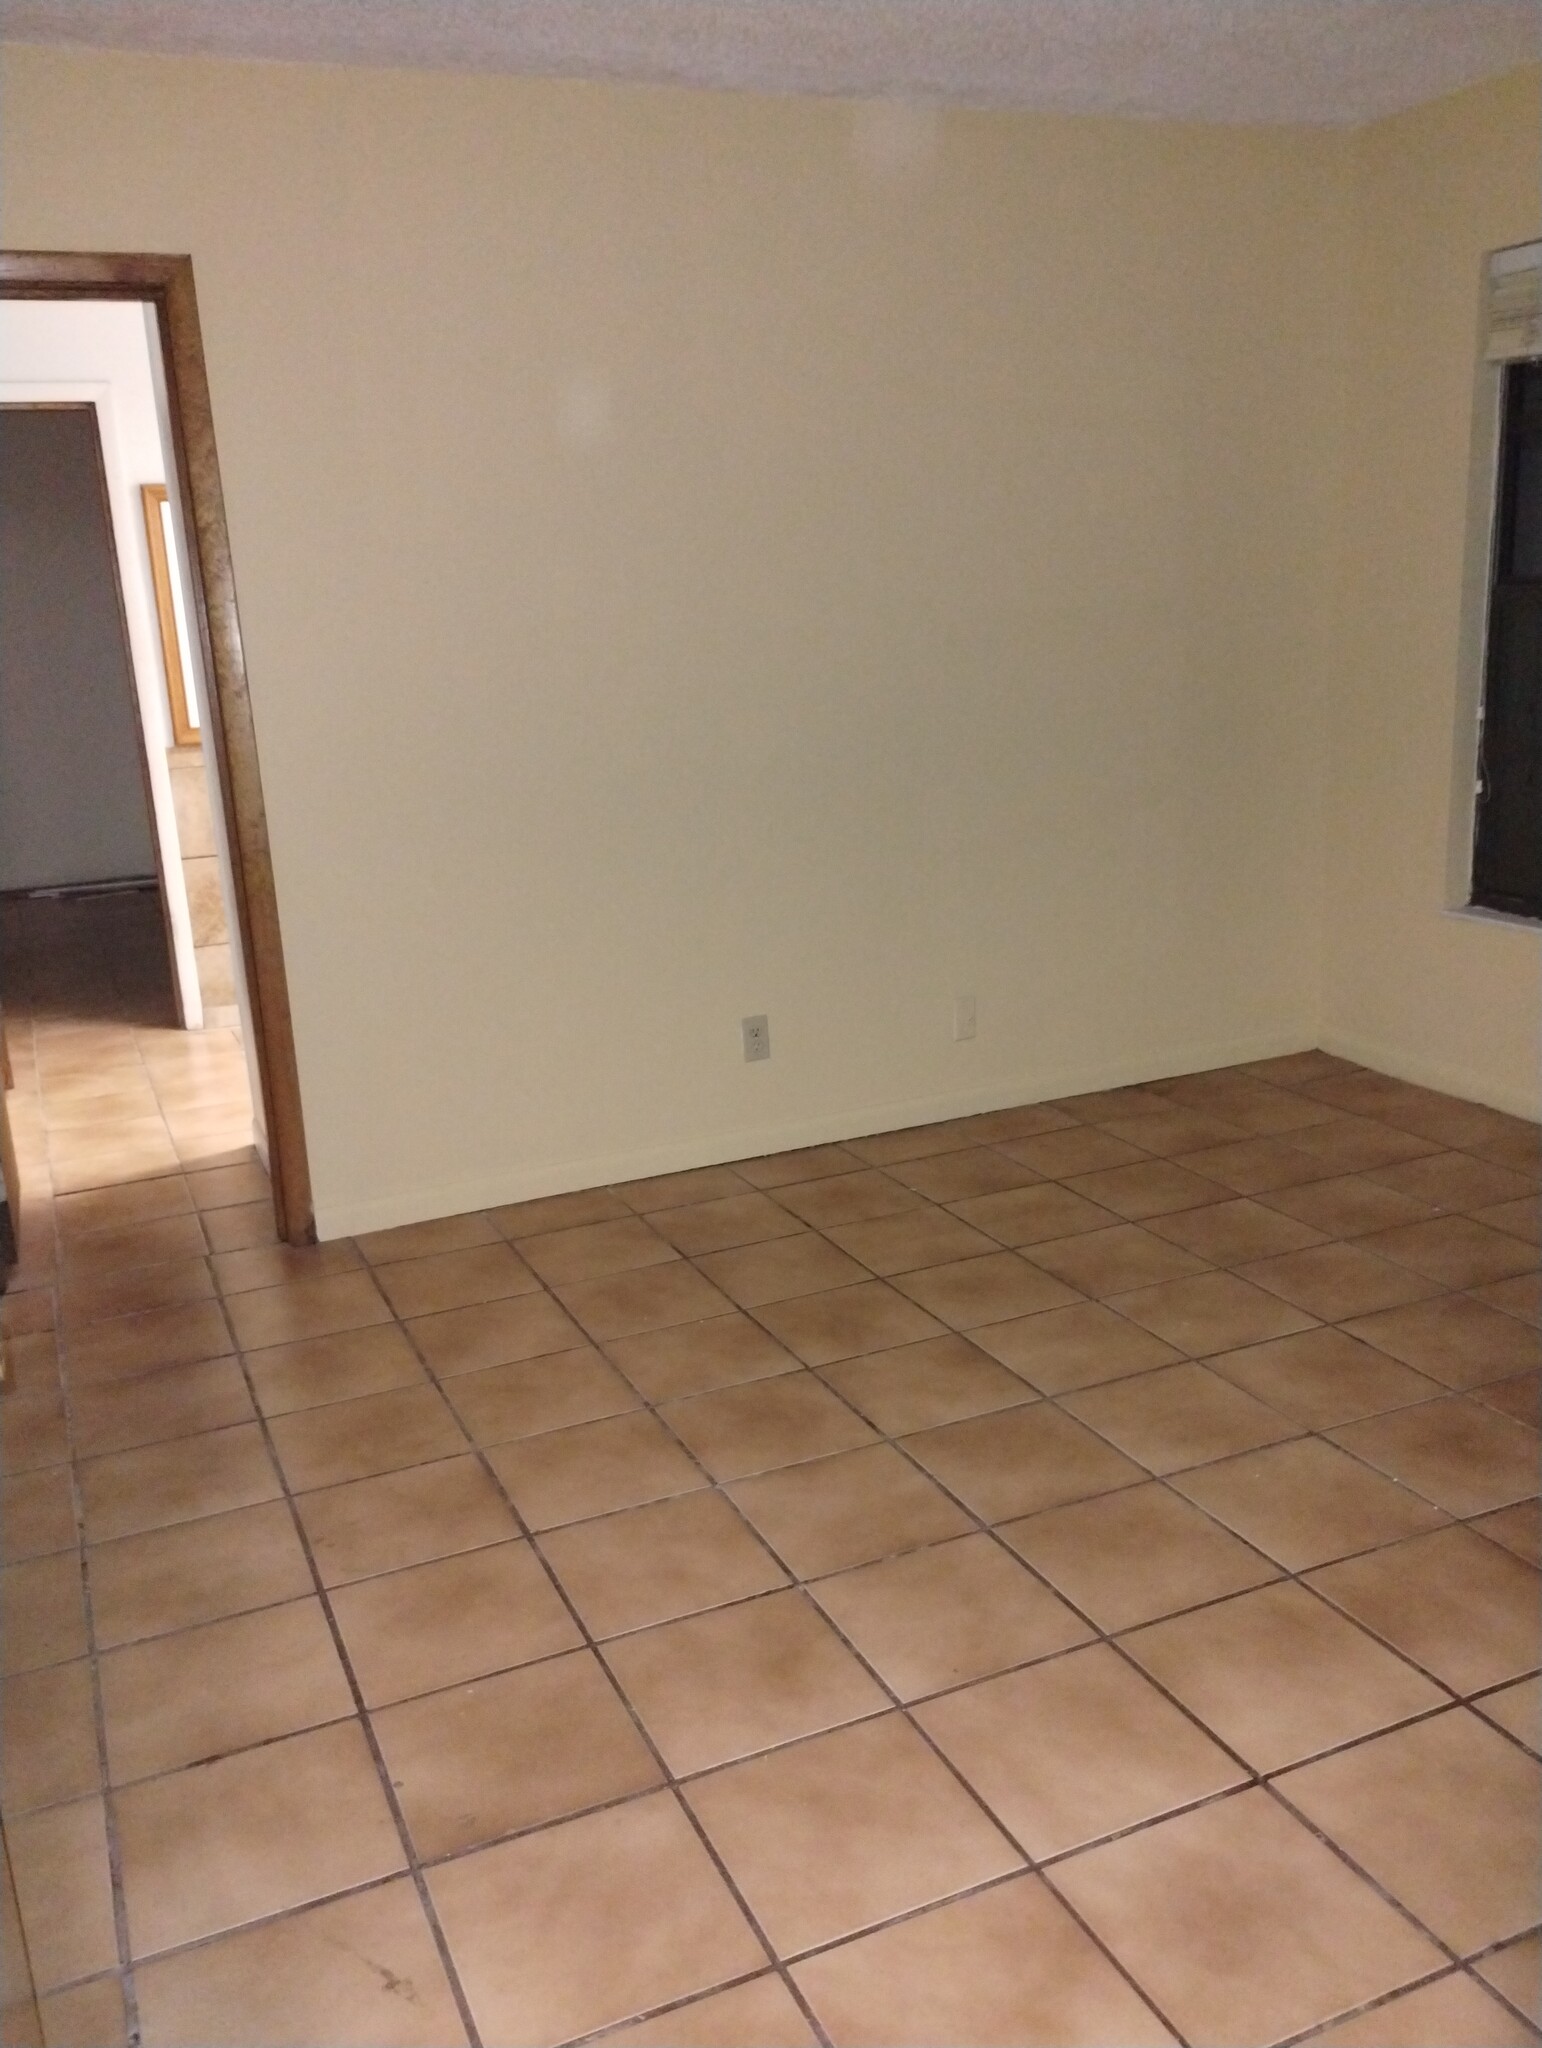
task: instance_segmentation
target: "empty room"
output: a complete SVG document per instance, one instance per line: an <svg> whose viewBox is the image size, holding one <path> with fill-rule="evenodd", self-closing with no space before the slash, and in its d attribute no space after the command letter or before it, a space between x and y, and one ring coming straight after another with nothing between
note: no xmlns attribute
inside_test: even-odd
<svg viewBox="0 0 1542 2048"><path fill-rule="evenodd" d="M0 1828L3 2048L1518 2048L1542 2042L1542 1253L1542 12L1525 0L4 0L0 25L0 1139ZM95 525L91 605L53 599L66 482ZM35 817L67 855L11 857Z"/></svg>

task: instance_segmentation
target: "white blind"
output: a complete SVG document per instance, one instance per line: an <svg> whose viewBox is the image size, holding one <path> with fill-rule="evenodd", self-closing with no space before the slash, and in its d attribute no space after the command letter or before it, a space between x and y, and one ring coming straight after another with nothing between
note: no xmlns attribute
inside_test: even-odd
<svg viewBox="0 0 1542 2048"><path fill-rule="evenodd" d="M1496 251L1489 259L1486 318L1486 357L1490 362L1505 362L1542 357L1542 241Z"/></svg>

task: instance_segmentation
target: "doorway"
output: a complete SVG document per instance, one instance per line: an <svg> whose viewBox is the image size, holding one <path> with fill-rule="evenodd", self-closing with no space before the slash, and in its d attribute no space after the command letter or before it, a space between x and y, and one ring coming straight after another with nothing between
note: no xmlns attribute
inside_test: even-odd
<svg viewBox="0 0 1542 2048"><path fill-rule="evenodd" d="M241 1034L250 1053L253 1107L266 1162L277 1234L292 1244L312 1242L315 1233L286 978L191 265L187 257L17 253L0 253L0 300L138 302L151 322L166 456L165 511L145 499L145 515L180 538L183 565L182 645L192 668L190 705L213 796L211 863L217 854L231 918L232 994L241 998ZM137 907L98 900L89 916L76 904L69 919L76 942L90 931L98 936L76 955L90 959L98 1000L105 984L120 989L130 942L145 935L143 891ZM31 978L60 971L41 963L57 949L48 933L31 944ZM125 1177L154 1176L148 1159L142 1168L125 1159ZM162 874L162 898L170 902L179 889Z"/></svg>

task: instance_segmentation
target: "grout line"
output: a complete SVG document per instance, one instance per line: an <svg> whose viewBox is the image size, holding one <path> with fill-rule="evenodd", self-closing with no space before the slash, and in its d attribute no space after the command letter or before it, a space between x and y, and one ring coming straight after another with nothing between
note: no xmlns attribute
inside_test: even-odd
<svg viewBox="0 0 1542 2048"><path fill-rule="evenodd" d="M267 1417L262 1413L244 1356L240 1367L256 1414L267 1454L281 1486L295 1532L310 1571L315 1593L354 1704L354 1713L404 1854L404 1869L411 1880L465 2032L469 2048L484 2048L478 2028L435 1906L423 1876L414 1845L339 1624L285 1470L274 1443ZM291 1912L323 1900L305 1900L290 1908Z"/></svg>

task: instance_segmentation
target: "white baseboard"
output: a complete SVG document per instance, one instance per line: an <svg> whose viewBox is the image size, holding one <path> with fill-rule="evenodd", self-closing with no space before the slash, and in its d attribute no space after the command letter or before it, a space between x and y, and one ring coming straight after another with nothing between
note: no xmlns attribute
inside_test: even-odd
<svg viewBox="0 0 1542 2048"><path fill-rule="evenodd" d="M1542 1075L1536 1088L1529 1091L1507 1087L1478 1070L1431 1060L1369 1039L1328 1031L1320 1036L1321 1049L1401 1080L1473 1101L1530 1121L1542 1119Z"/></svg>
<svg viewBox="0 0 1542 2048"><path fill-rule="evenodd" d="M1107 1065L1036 1073L959 1092L882 1103L782 1125L754 1127L713 1136L701 1135L638 1151L511 1168L481 1179L333 1202L318 1194L316 1212L318 1236L324 1241L423 1220L493 1208L531 1199L864 1136L919 1124L1274 1057L1311 1048L1316 1041L1309 1028L1242 1041L1209 1042Z"/></svg>

